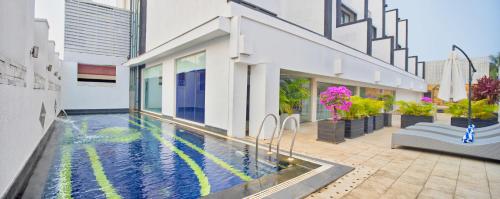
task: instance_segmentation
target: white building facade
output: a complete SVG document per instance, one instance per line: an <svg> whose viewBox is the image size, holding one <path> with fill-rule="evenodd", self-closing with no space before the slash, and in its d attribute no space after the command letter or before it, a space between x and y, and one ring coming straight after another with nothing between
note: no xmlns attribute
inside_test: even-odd
<svg viewBox="0 0 500 199"><path fill-rule="evenodd" d="M54 51L56 43L48 39L49 23L44 19L34 19L35 0L16 0L14 1L1 1L0 6L0 119L0 154L0 198L10 198L22 188L22 183L15 183L26 179L30 166L33 166L34 157L42 151L41 147L48 139L48 132L61 108L61 99L60 95L61 85L61 63L58 53Z"/></svg>
<svg viewBox="0 0 500 199"><path fill-rule="evenodd" d="M367 96L373 94L393 93L397 100L419 100L427 86L421 75L416 73L422 65L408 61L407 31L399 31L402 25L396 11L386 11L385 0L337 0L315 1L283 0L199 0L185 1L163 0L131 1L139 6L131 13L139 17L140 25L131 28L140 35L135 36L142 47L140 55L131 59L125 64L131 68L131 96L133 108L161 115L167 118L195 125L235 137L256 136L260 123L267 113L278 114L280 78L308 78L312 97L307 100L301 114L301 121L316 121L329 116L318 103L318 94L329 85L345 85L358 95ZM271 127L267 126L261 137L268 138L272 135Z"/></svg>
<svg viewBox="0 0 500 199"><path fill-rule="evenodd" d="M128 112L129 102L128 94L129 88L129 68L121 65L127 61L129 55L130 31L130 13L128 10L97 3L87 0L65 0L64 58L62 74L65 76L62 83L62 93L63 107L69 114L96 113Z"/></svg>

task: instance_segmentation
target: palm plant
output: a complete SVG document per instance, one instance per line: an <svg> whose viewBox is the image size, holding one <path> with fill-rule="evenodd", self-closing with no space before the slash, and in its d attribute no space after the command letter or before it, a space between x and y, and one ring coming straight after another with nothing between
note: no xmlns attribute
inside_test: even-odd
<svg viewBox="0 0 500 199"><path fill-rule="evenodd" d="M302 101L310 97L310 92L305 86L308 82L308 80L303 78L298 78L296 79L282 79L280 83L279 100L279 109L280 113L292 114L301 110L302 106Z"/></svg>
<svg viewBox="0 0 500 199"><path fill-rule="evenodd" d="M489 56L490 60L490 77L493 78L497 79L498 78L498 74L500 66L500 51L496 56L492 55Z"/></svg>
<svg viewBox="0 0 500 199"><path fill-rule="evenodd" d="M377 97L378 100L384 101L384 111L385 113L389 112L393 110L393 106L395 101L395 97L392 95L388 94L384 94Z"/></svg>

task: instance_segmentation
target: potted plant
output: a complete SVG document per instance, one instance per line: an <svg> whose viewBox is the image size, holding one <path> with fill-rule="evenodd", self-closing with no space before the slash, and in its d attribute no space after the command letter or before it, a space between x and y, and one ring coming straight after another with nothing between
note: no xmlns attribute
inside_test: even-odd
<svg viewBox="0 0 500 199"><path fill-rule="evenodd" d="M393 110L393 107L395 99L393 95L386 94L378 97L378 99L384 101L384 111L383 115L384 119L384 126L392 126L392 115L391 111Z"/></svg>
<svg viewBox="0 0 500 199"><path fill-rule="evenodd" d="M308 79L299 78L297 79L282 79L280 83L279 98L279 105L280 119L282 124L286 117L290 116L295 117L300 123L300 113L302 109L302 104L303 100L310 98L310 91L303 86L308 83ZM292 129L293 127L292 121L286 124L285 129Z"/></svg>
<svg viewBox="0 0 500 199"><path fill-rule="evenodd" d="M351 104L352 102L350 109L347 111L342 111L342 117L345 124L345 134L344 132L345 137L350 138L355 138L364 135L364 119L366 116L366 112L363 99L357 96L353 96L352 98L351 96Z"/></svg>
<svg viewBox="0 0 500 199"><path fill-rule="evenodd" d="M398 101L397 103L399 106L399 111L401 114L401 128L405 128L413 125L420 122L429 122L433 123L434 119L433 115L435 111L435 107L432 103L432 99L425 97L421 99L421 102L412 102Z"/></svg>
<svg viewBox="0 0 500 199"><path fill-rule="evenodd" d="M489 126L499 123L497 117L495 114L499 107L495 104L489 104L487 98L482 100L472 102L472 123L478 128ZM451 125L460 127L467 128L468 124L468 100L464 100L454 103L447 103L448 108L446 112L452 115L451 121Z"/></svg>
<svg viewBox="0 0 500 199"><path fill-rule="evenodd" d="M364 99L364 105L366 112L367 116L365 118L365 133L372 133L374 130L379 129L383 127L383 117L381 113L380 112L383 107L383 101L379 101L374 99L369 98L365 98L367 99ZM377 123L378 127L376 129L375 123Z"/></svg>
<svg viewBox="0 0 500 199"><path fill-rule="evenodd" d="M340 111L349 111L352 104L351 100L351 92L344 86L339 87L331 87L327 88L327 90L320 93L320 103L325 106L326 109L332 113L332 119L328 120L323 120L318 122L318 130L317 132L318 136L318 140L336 143L344 142L345 122L340 119Z"/></svg>
<svg viewBox="0 0 500 199"><path fill-rule="evenodd" d="M370 105L371 107L368 114L373 116L373 124L374 130L378 130L383 128L384 126L384 116L382 112L382 111L384 107L384 101L378 100L370 100Z"/></svg>
<svg viewBox="0 0 500 199"><path fill-rule="evenodd" d="M487 100L488 104L495 104L499 102L500 94L500 80L485 76L479 79L478 78L477 84L473 85L472 100L477 101L485 99ZM498 121L498 113L494 113L495 117Z"/></svg>

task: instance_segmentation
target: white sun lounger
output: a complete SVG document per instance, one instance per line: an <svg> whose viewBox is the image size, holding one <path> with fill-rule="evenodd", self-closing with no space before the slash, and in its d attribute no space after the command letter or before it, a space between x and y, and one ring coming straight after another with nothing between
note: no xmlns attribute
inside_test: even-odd
<svg viewBox="0 0 500 199"><path fill-rule="evenodd" d="M414 126L427 126L436 127L445 128L457 131L461 131L465 132L466 128L458 127L445 124L434 123L420 122L422 123L418 123ZM476 128L475 131L478 131L483 132L493 130L500 129L500 124L494 124L496 125L488 126L489 127Z"/></svg>
<svg viewBox="0 0 500 199"><path fill-rule="evenodd" d="M474 140L476 142L464 144L461 138L444 135L422 131L405 129L402 129L398 132L393 134L391 147L394 148L398 146L404 146L437 151L445 152L462 155L491 159L500 160L500 136L485 138L478 138Z"/></svg>
<svg viewBox="0 0 500 199"><path fill-rule="evenodd" d="M450 128L437 126L416 125L414 126L410 126L405 129L409 129L407 130L421 131L431 133L454 137L461 138L463 137L466 131L465 127L458 130L455 130ZM488 138L493 137L500 136L500 128L498 128L490 130L483 130L483 128L480 128L475 130L475 137L478 138Z"/></svg>

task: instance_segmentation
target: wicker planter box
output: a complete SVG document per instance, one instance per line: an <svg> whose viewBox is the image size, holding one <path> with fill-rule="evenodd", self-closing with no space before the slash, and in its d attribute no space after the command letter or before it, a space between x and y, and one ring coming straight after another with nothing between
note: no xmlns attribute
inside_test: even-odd
<svg viewBox="0 0 500 199"><path fill-rule="evenodd" d="M433 123L434 121L434 117L432 116L421 116L405 115L401 115L401 128L405 128L409 126L415 125L416 123L423 122Z"/></svg>
<svg viewBox="0 0 500 199"><path fill-rule="evenodd" d="M498 124L498 118L495 117L490 119L485 120L479 119L472 119L472 122L476 127L477 128L485 127L493 125ZM451 125L454 126L460 127L467 128L468 124L468 119L466 118L456 117L452 117L451 120Z"/></svg>
<svg viewBox="0 0 500 199"><path fill-rule="evenodd" d="M345 124L345 137L350 138L355 138L364 135L364 119L362 118L363 119L349 120L344 120Z"/></svg>
<svg viewBox="0 0 500 199"><path fill-rule="evenodd" d="M364 120L364 132L367 133L372 133L374 130L373 122L374 118L375 117L371 116L369 117L365 117Z"/></svg>
<svg viewBox="0 0 500 199"><path fill-rule="evenodd" d="M384 126L384 118L383 114L379 114L375 116L374 115L373 124L374 130L378 130L383 128Z"/></svg>
<svg viewBox="0 0 500 199"><path fill-rule="evenodd" d="M384 121L384 125L385 127L389 127L392 126L392 114L390 113L383 113Z"/></svg>
<svg viewBox="0 0 500 199"><path fill-rule="evenodd" d="M323 141L337 144L345 141L344 137L345 131L345 122L341 120L334 124L332 120L323 120L318 122L317 139L319 141Z"/></svg>

